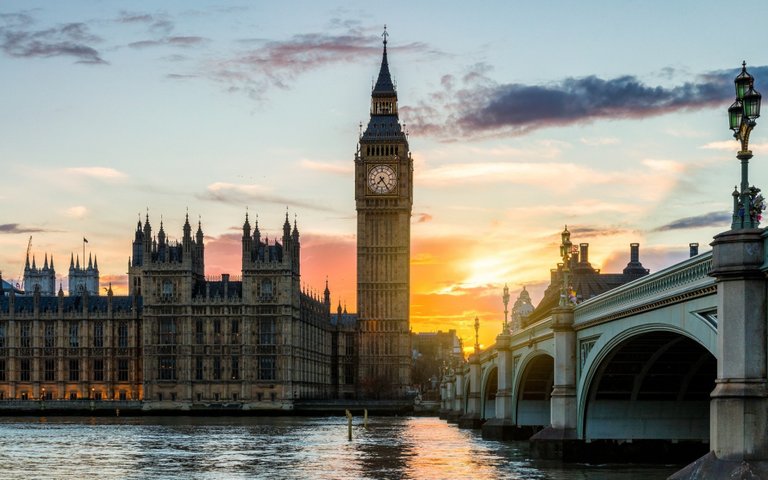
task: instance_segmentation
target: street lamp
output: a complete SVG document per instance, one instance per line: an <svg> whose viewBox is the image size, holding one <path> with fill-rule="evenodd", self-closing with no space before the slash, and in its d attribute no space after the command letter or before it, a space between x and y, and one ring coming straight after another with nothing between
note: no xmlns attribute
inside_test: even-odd
<svg viewBox="0 0 768 480"><path fill-rule="evenodd" d="M503 295L502 298L504 306L504 315L503 334L509 334L508 313L508 305L510 298L508 286L505 284L503 291Z"/></svg>
<svg viewBox="0 0 768 480"><path fill-rule="evenodd" d="M748 176L748 164L753 155L749 147L749 135L756 124L755 120L760 116L761 94L754 89L754 79L746 70L746 62L742 62L742 72L735 78L736 101L728 108L729 128L734 131L734 137L740 141L741 148L736 157L741 161L741 182L740 191L734 189L733 196L733 206L732 229L746 229L758 227L764 207L764 200L759 188L749 185Z"/></svg>
<svg viewBox="0 0 768 480"><path fill-rule="evenodd" d="M476 355L480 350L479 339L479 330L480 322L478 317L476 317L474 322L475 334L475 344L474 349Z"/></svg>
<svg viewBox="0 0 768 480"><path fill-rule="evenodd" d="M569 306L569 288L570 258L572 246L572 242L570 240L570 233L568 230L566 225L561 235L561 242L560 251L563 263L562 270L562 281L560 301L559 306L563 308Z"/></svg>

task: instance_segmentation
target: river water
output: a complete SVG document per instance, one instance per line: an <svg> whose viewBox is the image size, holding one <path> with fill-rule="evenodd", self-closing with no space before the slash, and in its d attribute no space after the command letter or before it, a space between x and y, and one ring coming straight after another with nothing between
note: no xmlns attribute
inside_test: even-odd
<svg viewBox="0 0 768 480"><path fill-rule="evenodd" d="M348 441L346 418L258 417L238 418L152 417L89 418L85 417L27 418L0 418L0 479L85 479L366 479L522 479L645 480L665 478L681 466L575 465L533 461L528 458L527 442L484 441L477 432L462 430L437 418L371 417L367 429L362 426L362 418L354 417L352 441Z"/></svg>

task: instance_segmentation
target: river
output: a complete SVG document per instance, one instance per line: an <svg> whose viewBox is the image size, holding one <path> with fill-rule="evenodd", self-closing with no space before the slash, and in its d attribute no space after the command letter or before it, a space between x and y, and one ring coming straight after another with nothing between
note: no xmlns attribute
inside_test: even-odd
<svg viewBox="0 0 768 480"><path fill-rule="evenodd" d="M352 442L347 439L346 418L258 417L236 418L214 417L125 417L115 418L93 417L0 417L0 479L81 479L85 478L110 479L464 479L513 479L648 480L665 478L681 466L578 465L534 461L528 458L527 442L484 441L477 432L462 430L437 418L389 417L370 417L367 429L362 426L362 418L354 417Z"/></svg>

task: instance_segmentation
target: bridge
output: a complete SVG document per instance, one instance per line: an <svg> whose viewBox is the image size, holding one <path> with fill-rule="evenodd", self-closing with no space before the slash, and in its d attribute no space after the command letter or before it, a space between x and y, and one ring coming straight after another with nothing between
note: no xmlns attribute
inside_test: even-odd
<svg viewBox="0 0 768 480"><path fill-rule="evenodd" d="M731 230L715 237L713 250L638 279L577 304L562 302L541 319L512 332L502 331L493 346L470 355L468 361L445 374L441 387L441 415L463 428L479 428L487 439L530 439L533 455L572 461L656 460L679 463L683 459L704 456L672 478L730 478L732 472L746 469L761 478L768 478L768 393L766 377L767 260L766 232L757 228Z"/></svg>

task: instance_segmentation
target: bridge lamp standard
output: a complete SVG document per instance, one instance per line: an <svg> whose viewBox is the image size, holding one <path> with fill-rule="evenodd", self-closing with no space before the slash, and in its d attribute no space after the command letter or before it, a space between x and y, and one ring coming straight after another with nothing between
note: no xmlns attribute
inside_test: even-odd
<svg viewBox="0 0 768 480"><path fill-rule="evenodd" d="M572 243L570 240L570 233L568 230L566 225L561 235L561 242L560 251L562 259L562 283L559 307L566 308L570 305L569 299L570 293L569 289L570 271L570 257L572 249Z"/></svg>
<svg viewBox="0 0 768 480"><path fill-rule="evenodd" d="M749 147L749 135L756 124L755 120L760 116L761 94L754 89L754 79L746 70L746 63L743 61L741 73L735 78L736 101L728 108L729 128L734 131L734 137L740 141L741 148L736 157L741 161L741 179L740 192L735 188L733 194L733 206L732 229L747 229L758 228L761 218L761 214L765 206L764 199L759 188L749 185L748 176L748 164L753 155Z"/></svg>
<svg viewBox="0 0 768 480"><path fill-rule="evenodd" d="M502 297L504 308L504 313L503 334L510 334L508 319L508 305L510 298L509 290L507 285L505 284L503 291L503 295Z"/></svg>

